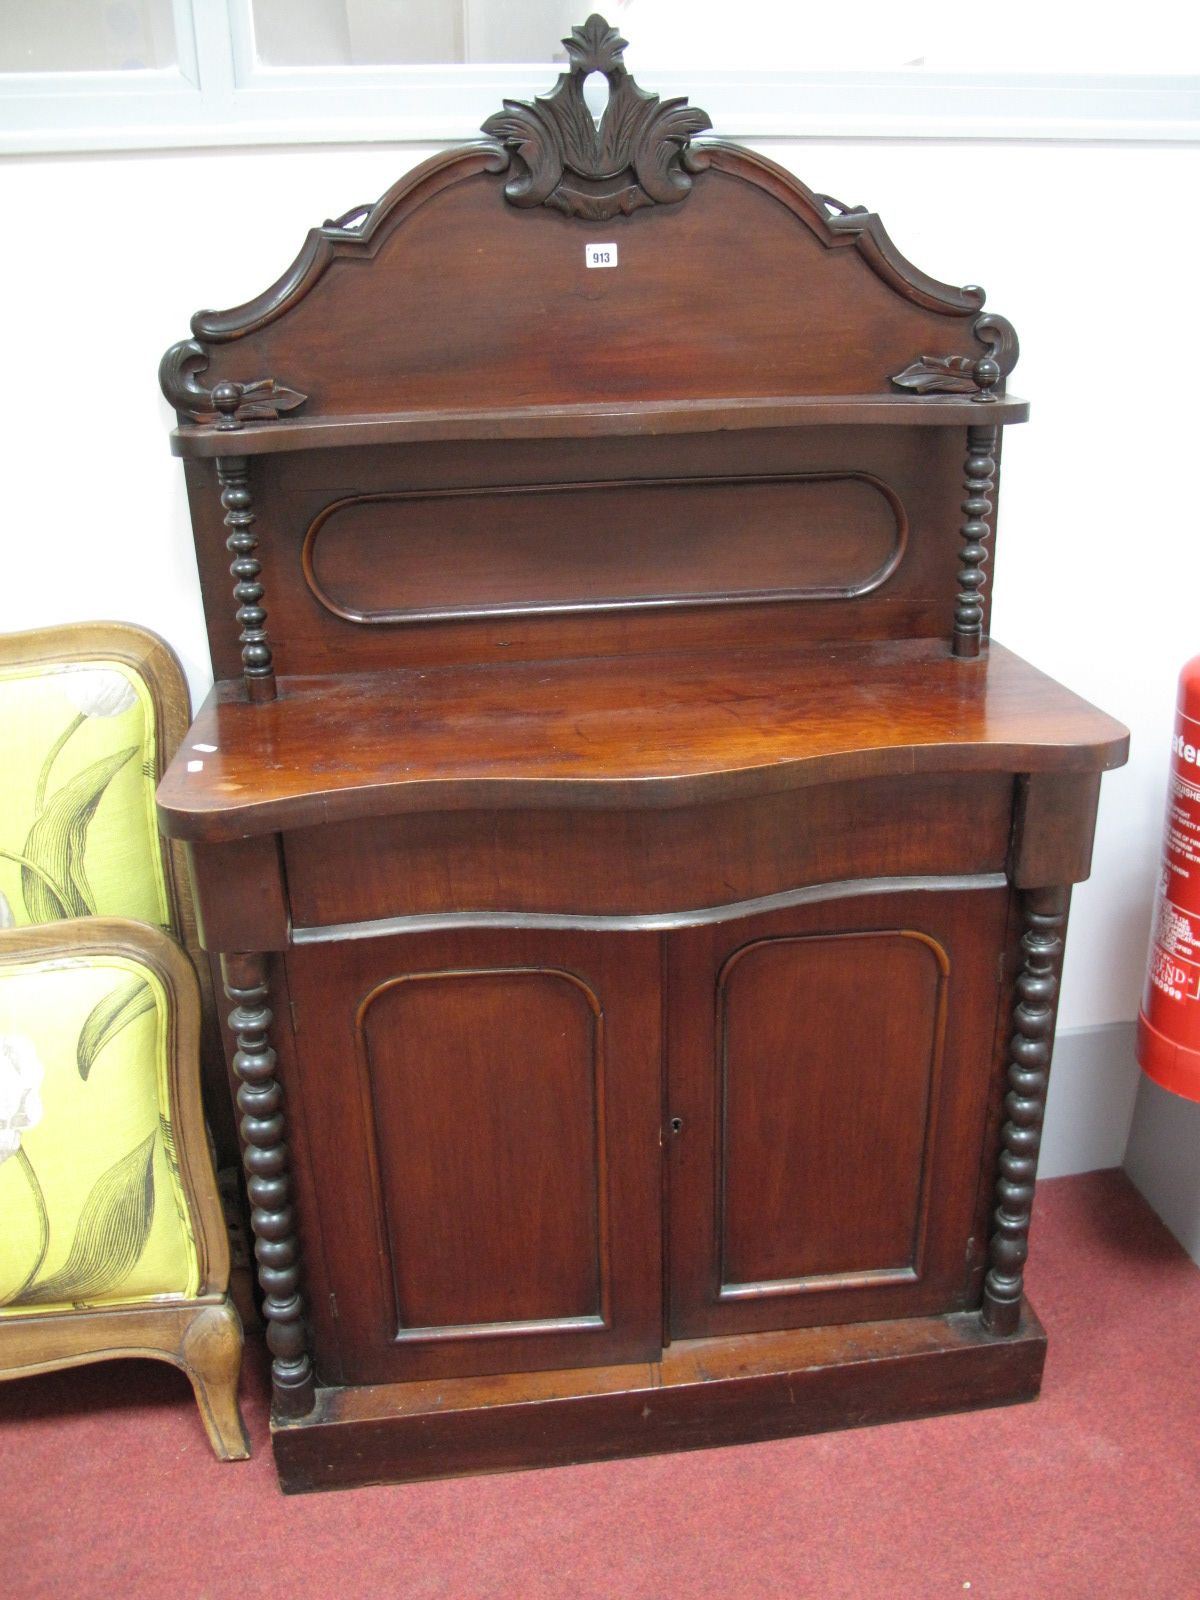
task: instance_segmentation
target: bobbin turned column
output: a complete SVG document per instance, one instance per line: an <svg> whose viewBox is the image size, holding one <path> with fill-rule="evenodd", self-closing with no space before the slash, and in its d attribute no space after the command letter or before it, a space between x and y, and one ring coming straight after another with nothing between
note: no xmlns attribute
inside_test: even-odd
<svg viewBox="0 0 1200 1600"><path fill-rule="evenodd" d="M1015 983L1014 1029L1009 1048L1008 1081L996 1189L996 1204L981 1318L990 1332L1004 1336L1017 1332L1023 1289L1023 1276L1053 1044L1069 889L1062 887L1032 889L1024 894L1025 929L1021 942L1024 959Z"/></svg>
<svg viewBox="0 0 1200 1600"><path fill-rule="evenodd" d="M257 554L258 539L254 531L255 515L247 457L221 456L215 459L226 523L230 531L226 544L233 557L229 572L235 580L233 595L238 604L236 616L241 629L239 638L248 699L257 702L272 700L277 696L272 652L265 625L267 613L263 605L264 588L260 580L262 567Z"/></svg>
<svg viewBox="0 0 1200 1600"><path fill-rule="evenodd" d="M267 1005L267 960L262 954L231 954L220 957L226 995L236 1004L228 1019L238 1045L232 1063L240 1084L237 1096L254 1238L258 1280L264 1295L263 1312L267 1327L266 1340L272 1355L272 1382L275 1413L287 1417L307 1416L315 1404L314 1379L308 1352L300 1285L300 1254L291 1202L290 1162L281 1088L275 1076L275 1054L266 1037L273 1016Z"/></svg>
<svg viewBox="0 0 1200 1600"><path fill-rule="evenodd" d="M968 431L968 448L964 466L964 498L961 506L965 519L960 529L961 545L952 651L959 657L977 657L982 649L984 612L983 591L987 579L983 568L988 553L983 542L991 533L990 519L994 509L994 490L998 429L993 426L972 426Z"/></svg>

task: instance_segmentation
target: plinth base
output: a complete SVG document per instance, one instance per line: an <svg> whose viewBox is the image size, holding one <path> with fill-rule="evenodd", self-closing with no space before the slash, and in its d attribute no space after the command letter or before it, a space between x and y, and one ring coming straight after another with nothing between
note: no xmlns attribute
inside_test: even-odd
<svg viewBox="0 0 1200 1600"><path fill-rule="evenodd" d="M1039 1392L1046 1348L1045 1334L1027 1302L1016 1334L1005 1338L988 1334L975 1313L676 1342L654 1363L410 1383L318 1389L316 1408L304 1419L272 1421L273 1446L281 1487L291 1492L507 1471L743 1443L1033 1399Z"/></svg>

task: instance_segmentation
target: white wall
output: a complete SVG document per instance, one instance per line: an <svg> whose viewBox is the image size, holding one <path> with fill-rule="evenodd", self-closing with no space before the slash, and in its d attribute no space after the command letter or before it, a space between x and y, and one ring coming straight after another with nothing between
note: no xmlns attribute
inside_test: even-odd
<svg viewBox="0 0 1200 1600"><path fill-rule="evenodd" d="M1149 921L1177 669L1200 645L1195 613L1195 423L1200 402L1190 368L1199 220L1200 149L1189 147L846 142L773 144L767 150L815 188L879 210L902 251L923 269L952 283L983 282L991 306L1016 324L1025 352L1010 387L1034 401L1032 423L1008 431L993 624L996 636L1127 723L1134 733L1131 765L1105 780L1093 879L1076 892L1059 1021L1065 1031L1127 1020L1135 1014ZM0 383L0 436L7 444L0 630L102 615L139 620L162 632L181 653L197 696L210 678L180 467L167 453L171 416L156 387L156 362L199 306L228 307L260 291L290 263L308 226L374 197L427 150L374 147L10 159L0 164L0 206L10 240L4 257L5 357ZM1088 1115L1086 1094L1070 1116Z"/></svg>

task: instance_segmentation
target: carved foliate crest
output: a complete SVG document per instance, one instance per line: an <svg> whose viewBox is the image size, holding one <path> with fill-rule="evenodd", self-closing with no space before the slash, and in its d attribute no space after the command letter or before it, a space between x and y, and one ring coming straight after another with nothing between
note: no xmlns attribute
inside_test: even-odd
<svg viewBox="0 0 1200 1600"><path fill-rule="evenodd" d="M989 313L976 319L972 330L976 338L987 350L986 355L923 355L890 380L895 386L922 394L933 393L967 394L977 401L991 401L1004 393L1004 381L1013 369L1019 356L1019 346L1015 330L1005 318Z"/></svg>
<svg viewBox="0 0 1200 1600"><path fill-rule="evenodd" d="M207 369L210 360L203 346L195 340L180 342L169 349L160 361L159 380L164 396L175 409L195 423L214 424L223 429L236 429L246 421L273 420L304 405L307 395L282 385L273 376L242 384L226 380L208 389L198 382L198 374Z"/></svg>
<svg viewBox="0 0 1200 1600"><path fill-rule="evenodd" d="M518 164L517 174L504 187L508 200L519 207L547 205L569 214L600 221L650 204L671 204L684 200L691 187L691 177L704 163L688 146L692 136L712 126L709 116L680 97L665 101L640 89L621 61L626 42L601 16L594 14L564 41L570 65L549 94L528 102L509 101L483 124L483 132L497 140ZM582 85L593 72L603 73L609 85L609 101L598 125L585 102Z"/></svg>

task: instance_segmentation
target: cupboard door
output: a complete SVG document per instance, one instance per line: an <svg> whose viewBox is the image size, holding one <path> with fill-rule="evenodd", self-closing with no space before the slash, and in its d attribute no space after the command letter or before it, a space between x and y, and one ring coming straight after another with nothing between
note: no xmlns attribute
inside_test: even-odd
<svg viewBox="0 0 1200 1600"><path fill-rule="evenodd" d="M598 1364L656 1357L661 1348L661 1036L659 946L654 937L475 929L300 946L288 955L299 1076L314 1175L322 1258L336 1309L334 1372L345 1383Z"/></svg>
<svg viewBox="0 0 1200 1600"><path fill-rule="evenodd" d="M686 1337L921 1314L963 1308L984 1242L976 1225L989 1092L997 1068L998 1018L1009 894L1006 887L865 894L680 933L668 942L671 1334Z"/></svg>

